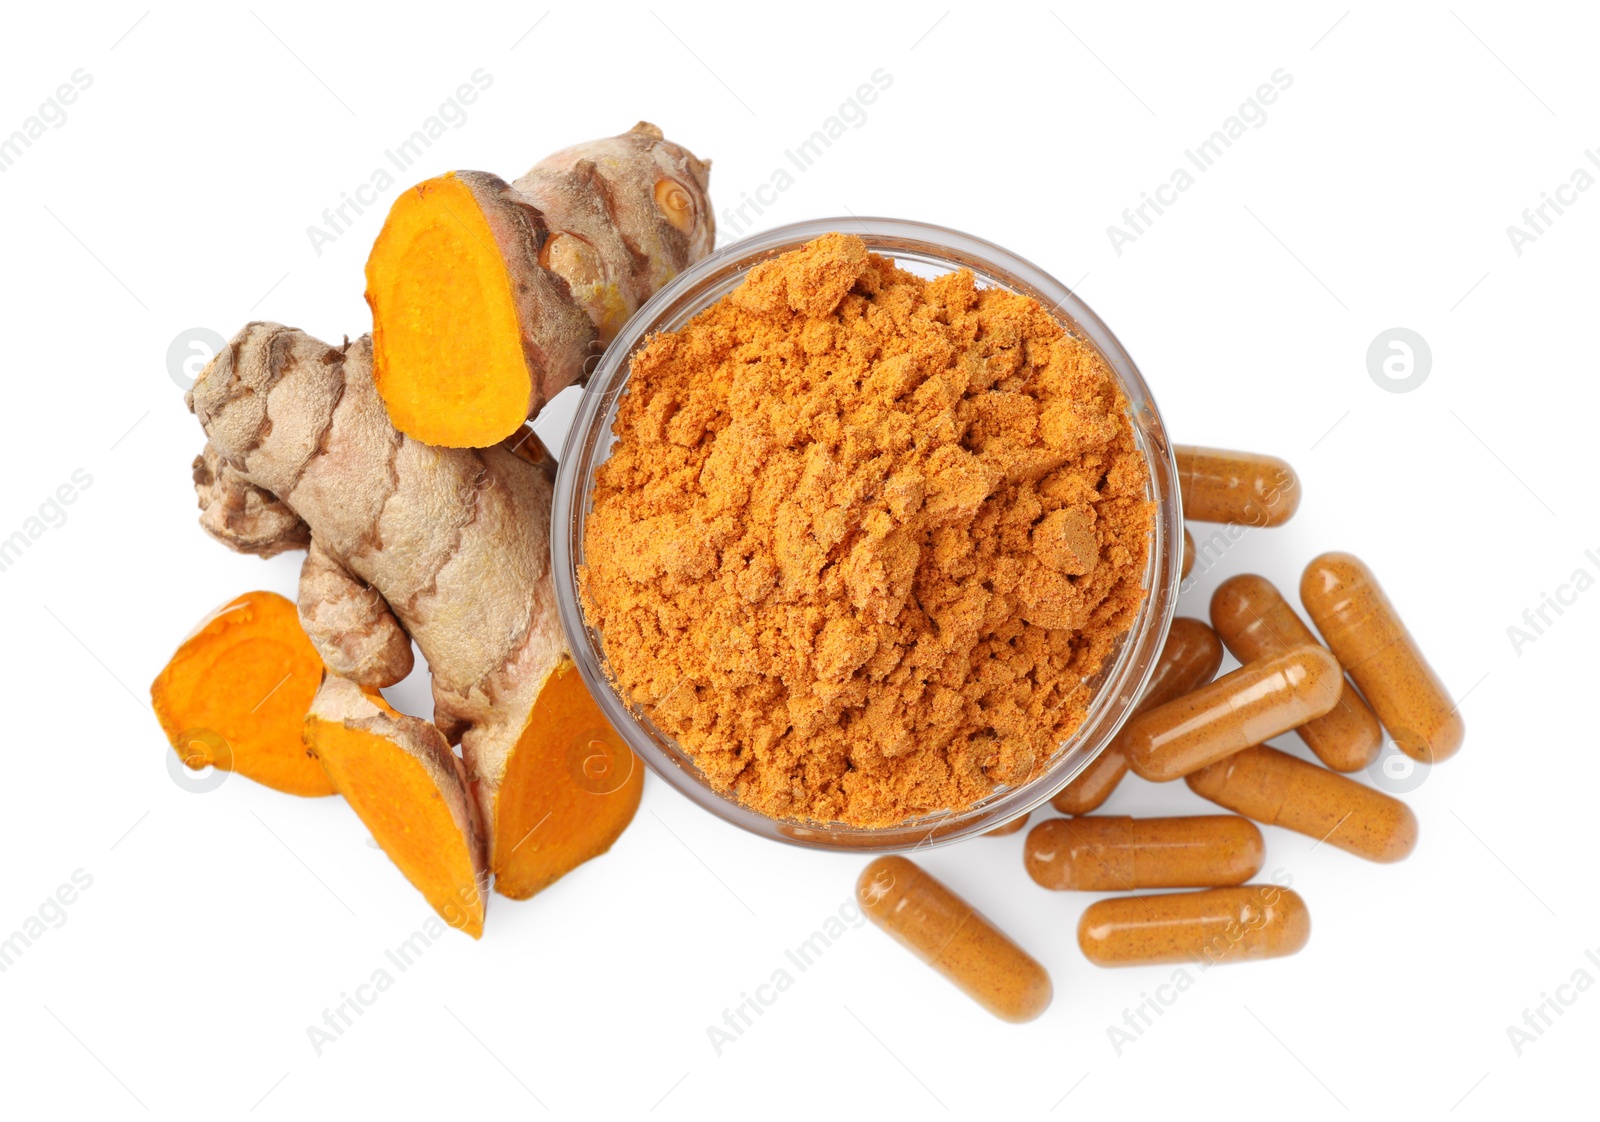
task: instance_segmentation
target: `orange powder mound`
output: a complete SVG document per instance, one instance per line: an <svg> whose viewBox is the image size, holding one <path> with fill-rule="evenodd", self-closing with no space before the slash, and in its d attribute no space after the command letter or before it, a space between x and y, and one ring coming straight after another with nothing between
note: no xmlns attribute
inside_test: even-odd
<svg viewBox="0 0 1600 1122"><path fill-rule="evenodd" d="M653 336L635 357L614 428L618 443L599 471L586 528L582 596L619 689L689 753L715 787L767 816L875 827L961 807L1036 775L1084 718L1091 677L1131 625L1140 603L1154 507L1145 500L1147 466L1133 439L1126 403L1096 349L1071 335L1034 299L977 286L967 270L926 281L867 251L860 239L833 233L751 270L743 284L677 332Z"/></svg>

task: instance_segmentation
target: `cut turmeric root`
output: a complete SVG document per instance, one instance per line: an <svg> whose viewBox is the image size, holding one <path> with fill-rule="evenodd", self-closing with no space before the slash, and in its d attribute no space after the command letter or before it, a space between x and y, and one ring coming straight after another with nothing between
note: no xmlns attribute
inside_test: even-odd
<svg viewBox="0 0 1600 1122"><path fill-rule="evenodd" d="M460 762L432 723L394 711L376 692L366 692L352 682L329 673L304 722L305 743L379 845L446 923L478 939L482 933L485 909L485 868L481 839Z"/></svg>
<svg viewBox="0 0 1600 1122"><path fill-rule="evenodd" d="M374 379L397 429L435 446L462 447L498 441L522 424L536 400L538 372L529 363L582 365L594 332L587 319L557 287L555 278L537 266L537 252L511 206L499 199L507 184L487 173L451 172L405 191L393 206L368 262L368 299L374 310ZM525 354L520 325L522 318L539 325L545 346ZM513 272L531 279L520 294L513 287Z"/></svg>
<svg viewBox="0 0 1600 1122"><path fill-rule="evenodd" d="M493 866L496 892L514 899L527 899L584 862L605 853L634 817L641 798L644 769L606 721L570 659L565 657L545 682L525 728L507 762L505 777L494 797Z"/></svg>
<svg viewBox="0 0 1600 1122"><path fill-rule="evenodd" d="M278 594L257 591L243 594L209 615L181 645L151 686L152 707L182 763L196 771L208 766L230 770L286 793L307 796L333 795L335 789L321 766L307 754L301 735L302 722L322 679L324 665L299 624L295 604Z"/></svg>
<svg viewBox="0 0 1600 1122"><path fill-rule="evenodd" d="M482 448L506 438L562 389L584 377L586 366L634 310L668 279L711 250L715 226L706 192L708 166L643 122L624 134L567 148L543 161L511 185L488 172L458 171L425 181L398 196L374 244L366 269L368 302L373 312L374 381L396 429L430 446Z"/></svg>

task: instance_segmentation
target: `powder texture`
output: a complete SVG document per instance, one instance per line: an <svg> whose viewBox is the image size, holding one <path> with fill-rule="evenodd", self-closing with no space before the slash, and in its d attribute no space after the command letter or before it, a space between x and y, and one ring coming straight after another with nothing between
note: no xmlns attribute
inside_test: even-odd
<svg viewBox="0 0 1600 1122"><path fill-rule="evenodd" d="M1083 719L1092 677L1139 608L1154 508L1145 499L1147 467L1134 442L1124 400L1096 349L1071 335L1034 299L978 287L967 270L926 281L867 251L860 239L834 233L750 270L743 284L678 331L653 336L635 357L613 429L618 443L597 474L579 584L619 690L687 751L715 787L768 816L876 827L962 807L1038 773Z"/></svg>

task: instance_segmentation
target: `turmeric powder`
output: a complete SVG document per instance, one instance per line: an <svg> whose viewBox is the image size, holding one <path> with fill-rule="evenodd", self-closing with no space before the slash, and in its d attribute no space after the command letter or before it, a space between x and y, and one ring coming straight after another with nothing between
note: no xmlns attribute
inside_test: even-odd
<svg viewBox="0 0 1600 1122"><path fill-rule="evenodd" d="M860 239L833 233L753 269L742 284L678 331L653 336L635 357L614 427L617 444L598 472L585 532L581 595L619 690L683 747L716 789L769 816L876 828L970 805L996 789L1035 777L1084 719L1094 676L1140 608L1153 514L1146 461L1135 443L1125 400L1103 358L1031 297L977 285L970 270L925 280L868 251Z"/></svg>

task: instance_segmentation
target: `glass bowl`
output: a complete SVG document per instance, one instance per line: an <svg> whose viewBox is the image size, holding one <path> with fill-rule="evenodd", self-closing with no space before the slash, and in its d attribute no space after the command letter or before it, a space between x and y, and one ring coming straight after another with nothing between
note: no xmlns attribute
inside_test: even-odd
<svg viewBox="0 0 1600 1122"><path fill-rule="evenodd" d="M1177 598L1182 551L1181 508L1174 457L1155 402L1133 362L1111 331L1073 292L1034 265L996 245L954 230L905 220L849 217L812 220L762 232L715 252L668 283L626 323L591 375L560 455L552 516L552 561L560 617L578 670L606 717L635 753L666 782L713 814L755 834L805 847L867 853L892 852L950 843L994 829L1037 807L1069 782L1105 748L1130 713L1161 652ZM893 258L900 267L925 278L969 268L980 287L996 286L1032 297L1053 311L1067 331L1093 345L1105 359L1128 402L1134 436L1149 465L1147 495L1157 507L1145 573L1145 597L1134 623L1090 685L1095 689L1085 720L1036 777L1019 785L1001 787L974 805L879 828L772 818L714 790L689 756L638 706L620 695L607 666L601 635L585 621L577 577L584 563L584 523L592 501L594 474L614 445L613 419L628 384L632 357L652 333L675 330L741 283L752 267L834 230L860 236L871 251Z"/></svg>

